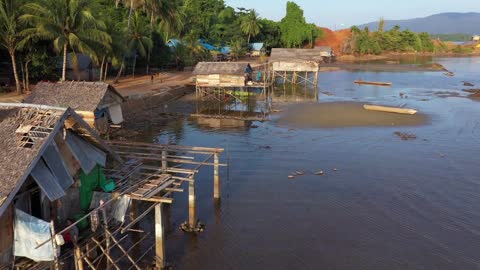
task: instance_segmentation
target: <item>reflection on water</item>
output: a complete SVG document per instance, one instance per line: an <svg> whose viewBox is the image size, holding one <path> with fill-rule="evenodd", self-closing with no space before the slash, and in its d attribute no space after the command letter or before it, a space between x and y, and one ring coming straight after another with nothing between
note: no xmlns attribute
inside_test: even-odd
<svg viewBox="0 0 480 270"><path fill-rule="evenodd" d="M220 207L215 207L212 197L212 171L204 171L199 174L197 194L199 218L208 225L206 232L198 236L185 235L175 228L187 218L187 194L177 194L172 209L173 230L167 235L168 259L175 265L175 269L478 269L480 265L480 184L478 158L480 151L480 104L464 97L439 97L433 93L441 91L462 92L464 80L480 86L478 74L478 58L463 59L435 59L456 73L456 77L446 77L439 73L357 73L340 71L320 74L319 102L354 101L378 103L416 108L429 116L430 122L425 125L405 127L370 127L295 129L278 125L275 121L254 123L258 128L240 129L208 128L202 127L184 117L161 129L151 131L145 139L149 141L163 141L174 139L176 143L188 145L221 146L229 149L223 158L229 159L230 167L222 171L222 201ZM352 82L360 77L365 80L393 82L393 87L358 86ZM403 141L394 135L395 130L416 134L417 140ZM307 175L291 179L286 177L295 170L303 170ZM320 170L326 172L322 177L313 174ZM181 136L171 135L176 133L181 126Z"/></svg>

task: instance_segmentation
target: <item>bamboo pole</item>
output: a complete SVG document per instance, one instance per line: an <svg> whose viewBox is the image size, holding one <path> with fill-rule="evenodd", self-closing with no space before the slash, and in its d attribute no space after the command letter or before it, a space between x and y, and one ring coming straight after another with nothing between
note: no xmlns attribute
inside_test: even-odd
<svg viewBox="0 0 480 270"><path fill-rule="evenodd" d="M83 265L82 254L81 250L79 246L75 244L74 249L74 257L76 270L82 270L84 269Z"/></svg>
<svg viewBox="0 0 480 270"><path fill-rule="evenodd" d="M108 257L110 256L110 237L108 234L108 223L107 216L105 208L104 207L101 211L103 220L104 229L105 233L106 243L105 245L106 251L105 255ZM110 269L111 267L110 263L107 260L106 270ZM101 206L103 203L103 201L101 201ZM114 265L113 259L112 262Z"/></svg>
<svg viewBox="0 0 480 270"><path fill-rule="evenodd" d="M54 258L53 267L56 270L60 270L58 258L57 253L57 247L55 237L55 232L54 221L52 220L51 219L50 226L51 239L50 241L52 242Z"/></svg>
<svg viewBox="0 0 480 270"><path fill-rule="evenodd" d="M107 228L105 231L106 233L112 240L121 251L122 251L137 270L141 270L132 258L127 252L114 237Z"/></svg>
<svg viewBox="0 0 480 270"><path fill-rule="evenodd" d="M115 263L112 257L109 254L110 248L109 246L107 250L104 248L103 247L99 241L92 237L92 241L95 242L105 256L106 256L107 260L107 267L106 269L110 268L110 262L117 270L121 270Z"/></svg>

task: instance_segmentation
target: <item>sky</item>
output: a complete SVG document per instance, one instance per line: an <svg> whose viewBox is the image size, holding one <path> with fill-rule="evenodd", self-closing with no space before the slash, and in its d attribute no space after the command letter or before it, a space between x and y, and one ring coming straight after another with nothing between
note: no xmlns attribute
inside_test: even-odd
<svg viewBox="0 0 480 270"><path fill-rule="evenodd" d="M301 6L308 22L313 22L320 26L335 29L347 28L353 25L358 25L375 21L382 17L386 19L406 19L422 17L445 12L480 12L480 0L332 0L294 0L294 2ZM253 8L259 13L261 17L276 20L281 20L285 14L287 0L225 0L226 4L233 7L238 7Z"/></svg>

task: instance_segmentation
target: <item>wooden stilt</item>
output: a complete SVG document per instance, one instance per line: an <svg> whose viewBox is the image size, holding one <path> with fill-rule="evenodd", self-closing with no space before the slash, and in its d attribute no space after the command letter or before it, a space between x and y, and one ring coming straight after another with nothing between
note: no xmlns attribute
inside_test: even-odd
<svg viewBox="0 0 480 270"><path fill-rule="evenodd" d="M162 204L157 204L155 207L155 251L156 257L155 261L157 269L162 269L166 266L165 257L165 242L164 229L162 209Z"/></svg>
<svg viewBox="0 0 480 270"><path fill-rule="evenodd" d="M195 195L195 188L194 181L188 183L189 189L188 187L189 192L188 196L189 202L189 226L192 228L196 226L196 214Z"/></svg>
<svg viewBox="0 0 480 270"><path fill-rule="evenodd" d="M82 257L82 253L80 247L75 244L74 253L75 264L76 270L84 270Z"/></svg>
<svg viewBox="0 0 480 270"><path fill-rule="evenodd" d="M221 194L220 187L220 183L219 168L218 163L219 165L219 154L215 152L214 157L214 197L216 199L220 199L220 192Z"/></svg>
<svg viewBox="0 0 480 270"><path fill-rule="evenodd" d="M162 162L161 160L162 168L162 173L166 173L167 171L167 151L162 151Z"/></svg>

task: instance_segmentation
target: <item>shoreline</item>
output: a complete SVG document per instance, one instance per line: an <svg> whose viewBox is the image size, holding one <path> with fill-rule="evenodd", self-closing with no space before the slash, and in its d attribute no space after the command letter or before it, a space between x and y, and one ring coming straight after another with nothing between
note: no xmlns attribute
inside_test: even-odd
<svg viewBox="0 0 480 270"><path fill-rule="evenodd" d="M389 60L397 60L402 58L421 57L449 57L453 58L476 57L480 57L480 52L468 53L453 53L450 52L446 53L385 53L378 55L341 55L337 57L337 62L365 61L384 60L388 61Z"/></svg>

